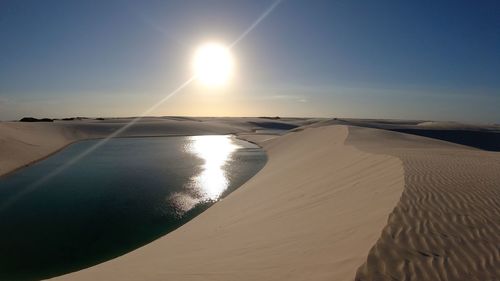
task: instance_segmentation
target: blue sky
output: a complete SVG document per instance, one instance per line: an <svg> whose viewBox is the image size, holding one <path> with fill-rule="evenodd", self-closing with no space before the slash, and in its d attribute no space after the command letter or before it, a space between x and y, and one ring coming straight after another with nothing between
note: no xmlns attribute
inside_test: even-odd
<svg viewBox="0 0 500 281"><path fill-rule="evenodd" d="M233 49L237 65L234 81L225 89L209 89L193 84L154 111L153 115L233 116L258 116L262 115L424 119L500 123L500 1L357 1L353 0L323 1L285 0ZM190 61L196 47L206 41L218 40L229 45L275 1L125 1L5 1L0 1L0 119L5 120L28 116L49 117L80 116L125 116L138 115L191 76Z"/></svg>

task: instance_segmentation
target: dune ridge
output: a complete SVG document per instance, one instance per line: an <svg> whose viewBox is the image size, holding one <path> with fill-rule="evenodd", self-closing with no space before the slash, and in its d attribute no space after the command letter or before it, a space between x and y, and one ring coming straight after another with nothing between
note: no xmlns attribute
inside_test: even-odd
<svg viewBox="0 0 500 281"><path fill-rule="evenodd" d="M372 141L382 138L387 140L387 146L379 152L397 157L402 160L405 173L405 188L400 200L391 214L380 238L370 251L366 261L358 270L355 280L451 280L500 280L500 175L500 153L483 151L468 147L421 137L371 129L350 127L351 143L366 151L373 151Z"/></svg>
<svg viewBox="0 0 500 281"><path fill-rule="evenodd" d="M131 253L87 269L55 278L55 280L351 280L360 264L365 260L367 252L380 235L380 231L387 222L387 216L398 201L401 194L404 180L401 161L393 156L368 154L344 143L348 133L347 126L330 126L313 128L262 141L256 138L267 152L269 157L268 163L260 172L237 190L179 229Z"/></svg>
<svg viewBox="0 0 500 281"><path fill-rule="evenodd" d="M113 118L102 120L93 120L89 119L70 121L61 121L46 123L0 122L0 176L7 174L32 163L40 160L58 151L73 142L86 139L105 138L114 132L133 120L133 118ZM300 118L292 118L277 120L269 120L261 118L204 118L154 117L145 117L116 136L118 137L167 136L221 134L254 133L260 129L278 128L285 127L289 128L316 121L314 119Z"/></svg>

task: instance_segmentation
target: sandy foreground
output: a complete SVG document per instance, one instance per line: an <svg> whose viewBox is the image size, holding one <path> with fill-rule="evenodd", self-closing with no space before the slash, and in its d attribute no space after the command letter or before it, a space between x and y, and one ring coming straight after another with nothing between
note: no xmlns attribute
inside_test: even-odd
<svg viewBox="0 0 500 281"><path fill-rule="evenodd" d="M90 268L55 278L59 280L500 280L500 162L500 153L424 137L379 129L376 125L349 121L283 120L279 122L259 119L233 119L202 120L145 120L143 124L126 132L121 136L232 133L261 145L267 152L269 161L261 171L237 190L182 227L147 245L125 255ZM0 175L47 155L76 140L104 136L119 125L110 122L100 123L79 123L41 124L0 123ZM288 125L298 128L283 136L274 136L258 131ZM413 129L419 122L383 124L398 129ZM421 122L423 128L437 125Z"/></svg>

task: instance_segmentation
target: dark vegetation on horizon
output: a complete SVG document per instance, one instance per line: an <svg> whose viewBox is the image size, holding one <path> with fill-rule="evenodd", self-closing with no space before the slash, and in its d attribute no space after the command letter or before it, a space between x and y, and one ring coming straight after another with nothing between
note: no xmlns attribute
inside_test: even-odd
<svg viewBox="0 0 500 281"><path fill-rule="evenodd" d="M47 118L37 119L39 118L29 117L25 117L21 119L18 121L23 122L52 122L55 120L53 119Z"/></svg>
<svg viewBox="0 0 500 281"><path fill-rule="evenodd" d="M52 122L58 120L66 121L81 120L86 120L91 119L93 118L83 117L78 117L58 118L40 118L28 117L24 117L20 119L19 122ZM106 120L103 118L95 118L95 120Z"/></svg>

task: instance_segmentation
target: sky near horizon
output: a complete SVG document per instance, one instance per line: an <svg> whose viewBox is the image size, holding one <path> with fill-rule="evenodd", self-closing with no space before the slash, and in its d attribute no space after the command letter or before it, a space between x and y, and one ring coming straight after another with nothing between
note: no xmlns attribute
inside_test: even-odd
<svg viewBox="0 0 500 281"><path fill-rule="evenodd" d="M500 123L500 1L470 1L466 0L378 1L345 0L329 1L284 0L232 49L236 64L235 76L226 87L211 88L193 82L148 115L227 116L287 116L385 118L463 121L467 122ZM192 76L191 61L197 46L208 41L216 41L229 45L236 39L276 1L266 0L240 1L205 0L151 1L112 0L106 1L18 1L0 0L0 120L17 119L24 116L53 117L87 116L94 117L137 116L167 95Z"/></svg>

